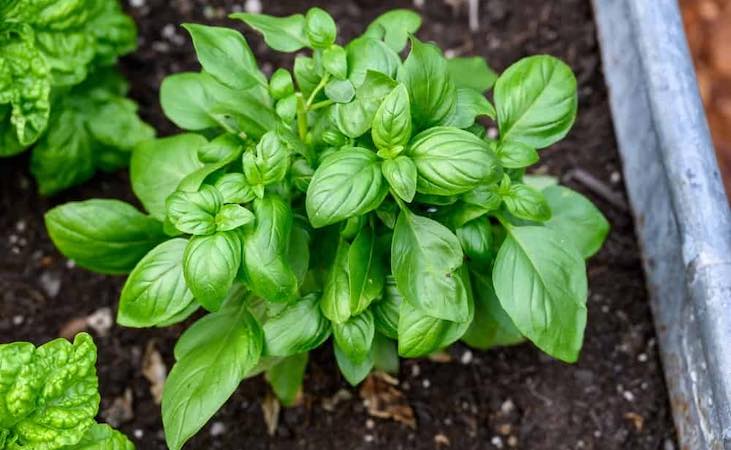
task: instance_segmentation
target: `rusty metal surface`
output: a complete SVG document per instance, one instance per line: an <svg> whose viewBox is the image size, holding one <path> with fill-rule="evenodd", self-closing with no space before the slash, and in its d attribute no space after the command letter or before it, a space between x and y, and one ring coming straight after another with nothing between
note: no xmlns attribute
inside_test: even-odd
<svg viewBox="0 0 731 450"><path fill-rule="evenodd" d="M676 0L594 0L605 73L628 193L634 213L667 383L680 444L683 449L731 450L731 216L721 182L686 43Z"/></svg>

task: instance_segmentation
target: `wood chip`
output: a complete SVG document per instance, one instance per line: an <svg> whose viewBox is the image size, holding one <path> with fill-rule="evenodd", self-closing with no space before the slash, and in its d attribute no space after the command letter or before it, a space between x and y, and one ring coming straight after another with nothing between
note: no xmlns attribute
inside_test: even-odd
<svg viewBox="0 0 731 450"><path fill-rule="evenodd" d="M154 339L147 343L142 361L142 373L150 383L150 391L156 404L160 404L162 396L163 388L167 375L167 368L159 352L157 351Z"/></svg>
<svg viewBox="0 0 731 450"><path fill-rule="evenodd" d="M348 390L344 389L339 389L332 397L323 398L321 404L323 409L329 412L334 412L338 404L343 401L347 401L352 399L352 394Z"/></svg>
<svg viewBox="0 0 731 450"><path fill-rule="evenodd" d="M440 363L447 363L452 362L453 359L450 354L444 351L439 351L429 355L428 358L430 361Z"/></svg>
<svg viewBox="0 0 731 450"><path fill-rule="evenodd" d="M379 372L374 372L363 383L359 392L360 396L363 400L369 414L374 417L389 419L402 423L413 429L416 429L416 422L413 410L402 393L393 383L393 378L384 374Z"/></svg>
<svg viewBox="0 0 731 450"><path fill-rule="evenodd" d="M80 332L87 330L87 321L85 317L80 318L76 318L72 319L64 324L61 328L59 332L59 336L64 338L68 340L73 340L74 336Z"/></svg>
<svg viewBox="0 0 731 450"><path fill-rule="evenodd" d="M439 433L434 436L434 441L437 447L444 447L452 445L449 439L446 435L442 433Z"/></svg>
<svg viewBox="0 0 731 450"><path fill-rule="evenodd" d="M281 406L279 401L271 392L267 392L265 397L261 404L261 406L268 433L270 436L274 436L277 431Z"/></svg>
<svg viewBox="0 0 731 450"><path fill-rule="evenodd" d="M131 388L126 388L122 396L115 397L109 408L105 409L101 414L102 418L113 427L118 427L122 424L130 421L134 418L133 405L133 396Z"/></svg>
<svg viewBox="0 0 731 450"><path fill-rule="evenodd" d="M632 412L628 412L623 415L623 417L631 422L635 428L636 432L642 432L644 427L644 417L636 413Z"/></svg>

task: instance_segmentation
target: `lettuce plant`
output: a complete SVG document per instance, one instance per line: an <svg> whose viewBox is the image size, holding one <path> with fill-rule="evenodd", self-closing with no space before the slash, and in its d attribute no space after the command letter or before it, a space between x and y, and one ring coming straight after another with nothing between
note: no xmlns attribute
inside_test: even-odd
<svg viewBox="0 0 731 450"><path fill-rule="evenodd" d="M133 50L136 45L136 29L131 19L123 14L116 0L0 0L0 157L12 156L33 145L31 168L41 194L50 194L87 180L96 169L115 170L128 164L131 148L139 142L154 137L154 131L137 117L137 105L126 97L127 85L113 67L118 57Z"/></svg>
<svg viewBox="0 0 731 450"><path fill-rule="evenodd" d="M362 35L342 47L337 43L337 27L328 13L315 7L306 13L282 18L263 15L232 14L262 34L272 50L298 53L292 71L280 67L268 79L259 69L245 38L233 29L187 24L203 70L169 76L161 86L161 103L170 120L190 132L145 143L134 150L130 168L132 187L147 213L118 200L100 199L57 206L46 215L47 229L58 248L79 265L101 273L130 273L122 290L117 321L129 327L164 326L185 320L201 307L206 312L183 333L174 349L175 362L163 392L162 413L169 448L180 449L226 401L243 379L263 372L284 404L293 402L303 379L308 353L332 337L334 354L345 380L357 385L372 369L397 370L399 356L422 357L460 340L480 349L529 341L556 358L572 363L579 355L585 329L587 286L585 260L599 249L608 231L608 222L587 199L550 179L525 176L525 169L539 160L539 151L566 136L577 113L576 81L569 67L551 56L525 57L497 76L480 57L446 59L437 47L414 37L421 20L413 11L396 10L379 17ZM486 131L491 122L498 128L497 137ZM493 104L485 95L493 87Z"/></svg>
<svg viewBox="0 0 731 450"><path fill-rule="evenodd" d="M100 399L95 365L96 359L96 348L91 337L85 333L79 333L72 343L64 339L56 339L37 348L27 342L0 344L0 450L134 450L132 443L122 434L105 424L97 424L94 419L98 411Z"/></svg>

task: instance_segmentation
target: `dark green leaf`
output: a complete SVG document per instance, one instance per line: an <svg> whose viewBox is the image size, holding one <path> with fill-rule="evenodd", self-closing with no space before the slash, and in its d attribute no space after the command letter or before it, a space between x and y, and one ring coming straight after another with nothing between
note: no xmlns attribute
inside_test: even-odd
<svg viewBox="0 0 731 450"><path fill-rule="evenodd" d="M337 345L336 341L333 346L337 364L344 377L352 386L356 386L366 378L374 366L374 357L372 350L365 359L356 361L349 358L346 352Z"/></svg>
<svg viewBox="0 0 731 450"><path fill-rule="evenodd" d="M372 313L368 309L362 313L357 315L353 315L349 320L341 324L333 324L333 335L336 343L351 361L362 361L368 358L372 347L375 329Z"/></svg>
<svg viewBox="0 0 731 450"><path fill-rule="evenodd" d="M348 73L347 58L346 50L342 47L338 45L333 45L323 51L322 56L322 63L324 70L338 79L343 80L347 77Z"/></svg>
<svg viewBox="0 0 731 450"><path fill-rule="evenodd" d="M221 231L209 236L197 236L192 238L186 248L183 261L184 276L187 285L198 302L209 311L217 311L221 306L233 283L241 263L242 247L240 233L233 231Z"/></svg>
<svg viewBox="0 0 731 450"><path fill-rule="evenodd" d="M499 249L492 276L494 287L501 304L520 332L546 353L566 362L576 362L582 344L586 319L587 284L584 260L568 239L552 229L538 226L525 226L519 227L510 225L508 229L508 235Z"/></svg>
<svg viewBox="0 0 731 450"><path fill-rule="evenodd" d="M272 302L287 302L293 300L296 294L298 283L296 276L289 264L287 255L293 218L289 205L275 195L265 195L264 198L255 200L253 206L256 223L245 228L244 249L244 264L247 282L251 290L258 295Z"/></svg>
<svg viewBox="0 0 731 450"><path fill-rule="evenodd" d="M382 161L382 172L390 187L401 199L407 202L411 202L415 196L417 184L417 168L413 161L408 156L398 156L396 159Z"/></svg>
<svg viewBox="0 0 731 450"><path fill-rule="evenodd" d="M513 345L521 343L525 340L501 305L494 291L490 277L474 272L472 276L475 299L475 316L469 328L461 339L472 347L485 350L493 347Z"/></svg>
<svg viewBox="0 0 731 450"><path fill-rule="evenodd" d="M600 249L610 229L610 225L600 211L584 196L568 188L560 186L551 186L543 190L543 194L552 212L551 219L545 222L545 226L561 233L575 245L584 258L590 257Z"/></svg>
<svg viewBox="0 0 731 450"><path fill-rule="evenodd" d="M301 389L304 376L308 360L308 353L300 353L286 358L273 366L266 371L266 378L280 402L285 406L293 406Z"/></svg>
<svg viewBox="0 0 731 450"><path fill-rule="evenodd" d="M308 188L306 202L308 216L313 227L318 228L347 219L351 217L364 214L378 207L388 193L388 186L383 179L377 155L371 151L363 148L352 147L341 149L325 159L315 172Z"/></svg>
<svg viewBox="0 0 731 450"><path fill-rule="evenodd" d="M421 17L416 13L410 10L404 9L396 9L387 12L381 15L372 22L368 27L365 34L367 36L381 39L395 52L400 52L405 46L410 34L414 34L421 27Z"/></svg>
<svg viewBox="0 0 731 450"><path fill-rule="evenodd" d="M242 302L231 302L230 306L222 309L199 320L183 334L179 342L194 341L196 346L187 346L188 350L184 353L176 351L177 362L173 367L165 383L162 401L162 415L167 444L173 450L180 450L186 441L199 431L232 394L246 374L258 364L262 350L262 332L260 326L247 310Z"/></svg>
<svg viewBox="0 0 731 450"><path fill-rule="evenodd" d="M117 200L94 199L81 202L72 202L53 208L45 214L45 222L49 235L59 251L82 267L101 273L118 274L130 272L144 255L166 238L160 222L141 213L131 205Z"/></svg>
<svg viewBox="0 0 731 450"><path fill-rule="evenodd" d="M497 110L501 141L517 141L538 149L547 147L561 139L568 133L576 117L577 105L576 79L568 66L556 58L545 55L539 55L524 58L509 67L498 79L495 85L494 97Z"/></svg>
<svg viewBox="0 0 731 450"><path fill-rule="evenodd" d="M412 140L406 153L416 165L418 174L417 183L417 191L424 194L441 195L453 195L466 192L478 186L492 183L500 179L502 171L495 156L490 149L488 143L466 131L448 127L435 127L421 133Z"/></svg>
<svg viewBox="0 0 731 450"><path fill-rule="evenodd" d="M198 149L206 144L206 140L202 136L194 134L181 134L176 136L149 141L137 147L133 152L130 167L130 177L133 191L148 212L160 221L164 220L166 213L165 203L168 196L175 192L182 179L203 166L196 156Z"/></svg>
<svg viewBox="0 0 731 450"><path fill-rule="evenodd" d="M352 84L349 80L332 80L326 85L324 90L327 98L337 103L348 103L353 100L355 94L355 90Z"/></svg>
<svg viewBox="0 0 731 450"><path fill-rule="evenodd" d="M186 285L183 273L183 262L184 252L188 242L186 239L176 238L164 242L153 249L138 263L127 279L121 293L117 318L117 322L121 325L129 327L149 327L158 325L167 321L184 311L193 303L193 295Z"/></svg>
<svg viewBox="0 0 731 450"><path fill-rule="evenodd" d="M413 120L419 129L425 129L443 122L445 118L452 114L456 106L456 87L449 74L446 60L437 46L427 43L423 43L414 37L411 37L412 46L410 54L400 69L398 75L398 80L407 86L411 103L411 111Z"/></svg>
<svg viewBox="0 0 731 450"><path fill-rule="evenodd" d="M275 50L285 52L295 52L309 45L308 39L305 34L305 17L300 14L293 15L286 17L275 17L262 14L238 13L234 13L229 16L230 18L242 20L264 36L264 40L269 47Z"/></svg>
<svg viewBox="0 0 731 450"><path fill-rule="evenodd" d="M252 187L247 183L243 174L238 172L233 172L222 175L222 176L215 180L214 186L220 193L225 204L247 203L252 201L255 197Z"/></svg>
<svg viewBox="0 0 731 450"><path fill-rule="evenodd" d="M390 78L394 78L401 64L398 54L391 49L380 40L366 37L361 37L352 41L346 46L347 58L347 63L349 72L348 76L353 85L357 88L363 84L367 77L367 73L371 71L379 73Z"/></svg>
<svg viewBox="0 0 731 450"><path fill-rule="evenodd" d="M494 84L497 79L497 74L489 67L487 63L482 57L477 56L475 57L458 57L447 60L447 65L448 71L457 88L468 88L480 92L484 92L490 89Z"/></svg>
<svg viewBox="0 0 731 450"><path fill-rule="evenodd" d="M397 84L391 78L378 72L369 71L364 81L360 86L356 88L356 96L355 100L347 104L336 104L332 110L332 119L340 131L347 136L353 138L357 138L363 135L370 129L376 113L384 97L388 95L394 88Z"/></svg>
<svg viewBox="0 0 731 450"><path fill-rule="evenodd" d="M444 125L464 129L471 127L475 123L476 117L485 116L495 119L496 115L495 109L485 96L479 92L468 88L458 88L457 93L456 104L455 108L451 114L445 118L441 124Z"/></svg>
<svg viewBox="0 0 731 450"><path fill-rule="evenodd" d="M279 100L290 96L294 94L294 86L291 73L287 70L279 67L272 75L269 83L269 87L272 97Z"/></svg>
<svg viewBox="0 0 731 450"><path fill-rule="evenodd" d="M348 269L350 292L350 315L357 315L366 310L375 299L381 296L384 284L385 270L377 245L375 231L369 226L365 226L357 235L350 246L348 257Z"/></svg>
<svg viewBox="0 0 731 450"><path fill-rule="evenodd" d="M378 333L376 333L374 338L373 349L374 368L394 375L398 374L399 368L399 357L397 347L397 343L393 340L389 339Z"/></svg>
<svg viewBox="0 0 731 450"><path fill-rule="evenodd" d="M373 314L375 327L377 332L391 339L398 339L398 327L400 306L403 300L392 275L388 275L385 280L385 285L383 298L374 302L370 308Z"/></svg>
<svg viewBox="0 0 731 450"><path fill-rule="evenodd" d="M320 310L319 299L315 294L310 294L286 306L283 310L272 316L267 318L263 325L265 343L264 354L271 356L287 357L312 350L320 346L330 335L330 323Z"/></svg>
<svg viewBox="0 0 731 450"><path fill-rule="evenodd" d="M456 234L458 238L465 255L469 258L471 267L481 270L488 271L495 257L495 251L493 248L493 234L489 220L485 218L479 218L468 222L456 229Z"/></svg>
<svg viewBox="0 0 731 450"><path fill-rule="evenodd" d="M446 227L433 220L416 215L406 210L402 210L394 229L391 251L391 265L393 274L400 292L408 302L434 317L459 322L465 322L469 314L469 304L468 293L457 271L463 265L463 254L457 237Z"/></svg>
<svg viewBox="0 0 731 450"><path fill-rule="evenodd" d="M391 93L386 96L375 114L372 125L372 136L377 148L389 150L401 148L405 147L411 136L412 128L409 95L406 88L403 84L399 84Z"/></svg>
<svg viewBox="0 0 731 450"><path fill-rule="evenodd" d="M338 245L334 259L328 270L324 284L323 293L320 306L324 315L334 323L343 323L349 319L351 315L350 302L349 267L348 266L350 245L342 238L338 241Z"/></svg>
<svg viewBox="0 0 731 450"><path fill-rule="evenodd" d="M327 12L320 8L314 7L308 10L306 16L305 33L310 44L313 48L320 49L326 49L334 43L337 33L337 27L332 17Z"/></svg>
<svg viewBox="0 0 731 450"><path fill-rule="evenodd" d="M167 216L173 226L182 232L195 235L210 235L216 231L216 222L215 218L220 210L223 203L223 199L219 191L211 185L203 185L198 192L191 192L177 191L170 195L166 201L167 211Z"/></svg>
<svg viewBox="0 0 731 450"><path fill-rule="evenodd" d="M252 212L242 206L235 204L227 204L222 206L220 210L215 216L216 230L219 231L231 231L255 220L255 218Z"/></svg>
<svg viewBox="0 0 731 450"><path fill-rule="evenodd" d="M515 216L522 219L540 222L545 222L551 218L551 210L543 194L527 185L518 183L515 183L510 186L509 191L502 198L508 210Z"/></svg>
<svg viewBox="0 0 731 450"><path fill-rule="evenodd" d="M527 167L536 163L539 161L539 156L536 150L532 147L516 141L506 141L499 144L496 154L501 164L504 168L522 168Z"/></svg>
<svg viewBox="0 0 731 450"><path fill-rule="evenodd" d="M191 35L198 59L204 70L219 81L234 89L247 89L257 85L266 85L266 81L259 69L254 56L245 39L238 31L229 28L208 26L196 24L183 24L183 26Z"/></svg>

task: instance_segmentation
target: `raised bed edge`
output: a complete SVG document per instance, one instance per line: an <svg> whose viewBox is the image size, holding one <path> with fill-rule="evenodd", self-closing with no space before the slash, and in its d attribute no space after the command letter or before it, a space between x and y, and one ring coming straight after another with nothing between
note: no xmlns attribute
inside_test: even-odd
<svg viewBox="0 0 731 450"><path fill-rule="evenodd" d="M700 97L678 6L676 0L593 0L610 102L627 188L635 219L674 419L681 449L731 449L731 283L731 212L725 195Z"/></svg>

